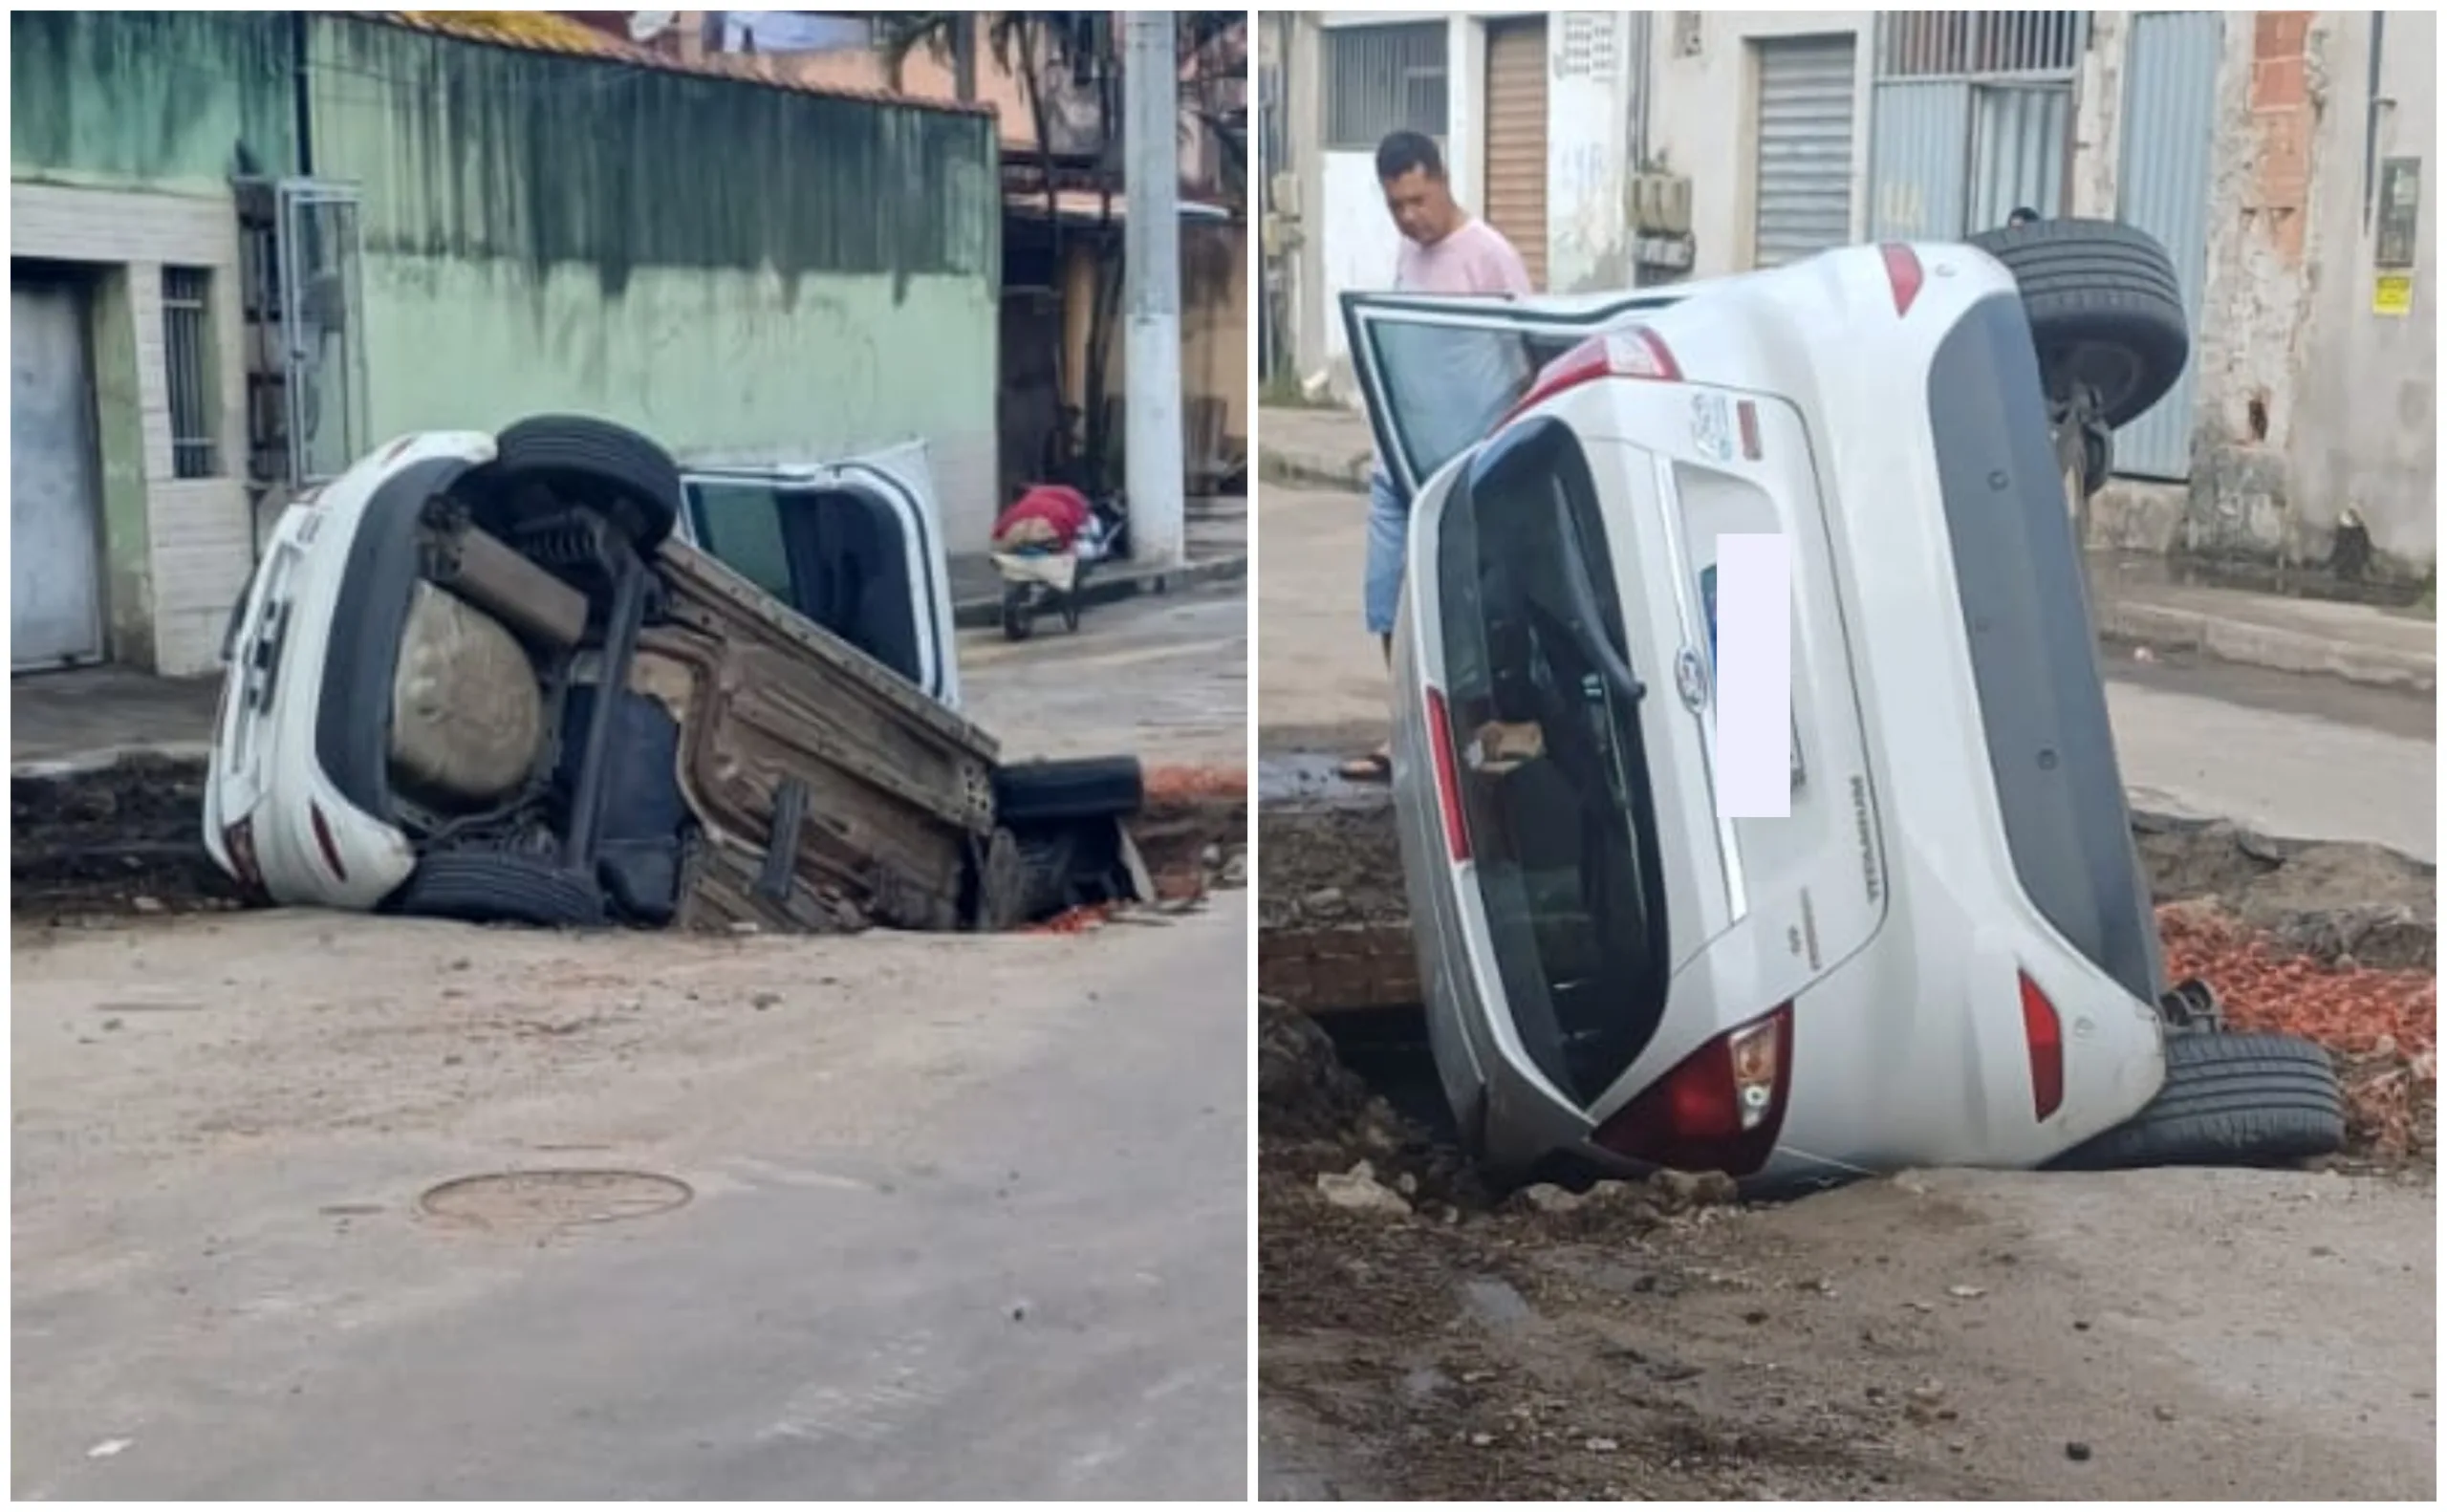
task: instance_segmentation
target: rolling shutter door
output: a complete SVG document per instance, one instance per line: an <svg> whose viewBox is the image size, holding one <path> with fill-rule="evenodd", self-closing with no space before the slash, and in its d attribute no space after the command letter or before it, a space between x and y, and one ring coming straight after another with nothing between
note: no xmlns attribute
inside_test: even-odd
<svg viewBox="0 0 2447 1512"><path fill-rule="evenodd" d="M1519 252L1536 289L1546 290L1548 237L1547 204L1548 83L1546 19L1542 17L1489 24L1486 49L1485 218Z"/></svg>
<svg viewBox="0 0 2447 1512"><path fill-rule="evenodd" d="M1761 43L1758 100L1754 265L1768 268L1850 243L1855 79L1853 39L1845 35Z"/></svg>

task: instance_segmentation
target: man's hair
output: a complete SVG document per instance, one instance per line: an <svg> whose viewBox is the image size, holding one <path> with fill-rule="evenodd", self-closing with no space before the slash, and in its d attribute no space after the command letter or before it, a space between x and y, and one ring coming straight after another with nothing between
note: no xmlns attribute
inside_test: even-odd
<svg viewBox="0 0 2447 1512"><path fill-rule="evenodd" d="M2017 207L2008 214L2007 226L2012 227L2036 223L2041 218L2035 208L2025 205Z"/></svg>
<svg viewBox="0 0 2447 1512"><path fill-rule="evenodd" d="M1445 175L1440 154L1432 139L1420 133L1402 129L1386 136L1380 142L1375 154L1375 169L1380 183L1389 184L1415 168L1422 169L1430 179L1440 179Z"/></svg>

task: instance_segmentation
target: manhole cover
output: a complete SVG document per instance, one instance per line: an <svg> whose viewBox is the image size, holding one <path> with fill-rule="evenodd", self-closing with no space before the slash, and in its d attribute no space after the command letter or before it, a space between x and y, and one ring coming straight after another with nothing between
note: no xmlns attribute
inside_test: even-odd
<svg viewBox="0 0 2447 1512"><path fill-rule="evenodd" d="M682 1180L650 1173L606 1170L541 1170L492 1174L460 1178L430 1188L420 1200L421 1211L432 1219L457 1226L493 1230L531 1230L602 1223L647 1217L676 1209L691 1200L694 1191Z"/></svg>

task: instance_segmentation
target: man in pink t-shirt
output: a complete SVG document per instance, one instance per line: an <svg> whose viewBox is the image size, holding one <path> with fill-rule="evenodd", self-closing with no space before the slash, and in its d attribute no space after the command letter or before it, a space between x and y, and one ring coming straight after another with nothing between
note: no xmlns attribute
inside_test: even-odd
<svg viewBox="0 0 2447 1512"><path fill-rule="evenodd" d="M1449 295L1519 295L1533 292L1523 259L1502 234L1455 202L1437 144L1422 134L1401 130L1385 138L1376 152L1376 168L1389 210L1404 239L1396 269L1397 292ZM1440 328L1387 328L1377 353L1405 432L1446 457L1456 453L1484 433L1525 391L1530 377L1521 344L1509 336ZM1404 573L1409 506L1379 458L1371 475L1364 603L1368 629L1379 637L1388 659ZM1353 780L1383 780L1391 771L1390 746L1345 764L1343 773ZM1401 349L1418 342L1415 356Z"/></svg>

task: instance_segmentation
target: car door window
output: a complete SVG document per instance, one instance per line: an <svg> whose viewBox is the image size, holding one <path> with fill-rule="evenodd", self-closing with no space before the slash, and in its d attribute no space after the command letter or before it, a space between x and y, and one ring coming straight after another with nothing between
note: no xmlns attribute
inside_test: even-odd
<svg viewBox="0 0 2447 1512"><path fill-rule="evenodd" d="M1515 333L1439 325L1384 327L1379 335L1377 355L1387 397L1387 421L1396 433L1417 478L1423 480L1484 437L1527 392L1535 368L1521 336Z"/></svg>
<svg viewBox="0 0 2447 1512"><path fill-rule="evenodd" d="M1652 1038L1662 1014L1669 961L1654 810L1641 735L1639 673L1627 659L1622 611L1586 460L1559 422L1545 421L1543 437L1456 484L1442 513L1436 557L1447 704L1481 898L1489 925L1499 980L1525 1047L1557 1086L1589 1104L1615 1081Z"/></svg>
<svg viewBox="0 0 2447 1512"><path fill-rule="evenodd" d="M706 552L774 597L803 609L793 592L790 562L776 489L760 484L725 482L692 483L700 541Z"/></svg>
<svg viewBox="0 0 2447 1512"><path fill-rule="evenodd" d="M1631 294L1586 301L1520 300L1484 296L1445 296L1353 292L1342 295L1346 332L1382 464L1399 488L1413 492L1442 466L1486 437L1527 394L1543 367L1592 333L1635 312L1671 306L1681 296L1668 293Z"/></svg>

